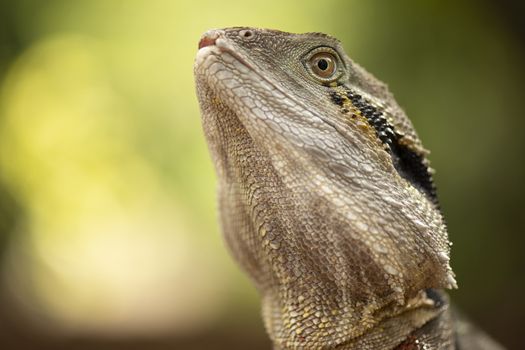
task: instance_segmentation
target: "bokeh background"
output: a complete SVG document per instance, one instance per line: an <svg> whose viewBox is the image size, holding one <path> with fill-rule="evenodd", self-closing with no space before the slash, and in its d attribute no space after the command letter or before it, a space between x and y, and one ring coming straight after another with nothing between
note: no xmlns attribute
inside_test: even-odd
<svg viewBox="0 0 525 350"><path fill-rule="evenodd" d="M258 295L227 254L218 231L215 197L215 178L202 133L193 80L193 61L201 33L210 28L244 25L275 28L293 32L322 31L340 38L350 56L387 83L418 129L431 155L442 205L454 243L452 263L461 289L452 293L454 303L508 348L522 349L525 320L525 201L525 89L525 9L522 0L336 1L273 1L1 0L0 11L0 349L271 349L260 321Z"/></svg>

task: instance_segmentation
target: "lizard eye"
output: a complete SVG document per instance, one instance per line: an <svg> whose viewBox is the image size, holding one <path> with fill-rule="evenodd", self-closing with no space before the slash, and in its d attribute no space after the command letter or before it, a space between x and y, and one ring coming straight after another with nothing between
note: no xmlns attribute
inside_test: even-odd
<svg viewBox="0 0 525 350"><path fill-rule="evenodd" d="M320 77L325 79L331 77L337 69L336 59L332 54L328 53L321 52L314 55L310 60L310 65L313 72Z"/></svg>
<svg viewBox="0 0 525 350"><path fill-rule="evenodd" d="M314 50L308 54L305 63L306 68L311 75L318 80L324 83L335 81L340 76L342 72L339 66L340 61L335 51L327 47L321 47Z"/></svg>

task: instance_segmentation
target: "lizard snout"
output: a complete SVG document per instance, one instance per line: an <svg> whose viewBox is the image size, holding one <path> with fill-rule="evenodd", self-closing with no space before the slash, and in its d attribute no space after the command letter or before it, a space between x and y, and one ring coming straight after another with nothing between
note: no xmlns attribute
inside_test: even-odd
<svg viewBox="0 0 525 350"><path fill-rule="evenodd" d="M205 47L215 45L216 40L219 38L220 34L221 33L217 30L210 30L206 32L205 32L201 38L198 45L198 48L201 49Z"/></svg>

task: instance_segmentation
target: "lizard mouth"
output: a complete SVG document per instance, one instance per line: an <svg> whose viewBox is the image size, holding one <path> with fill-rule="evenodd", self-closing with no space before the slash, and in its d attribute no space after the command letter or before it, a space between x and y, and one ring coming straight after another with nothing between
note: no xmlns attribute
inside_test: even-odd
<svg viewBox="0 0 525 350"><path fill-rule="evenodd" d="M215 45L216 41L219 37L221 34L221 32L217 30L211 30L207 32L201 37L201 38L198 45L199 50L202 48L207 47L213 45Z"/></svg>
<svg viewBox="0 0 525 350"><path fill-rule="evenodd" d="M343 126L338 124L325 115L318 112L292 96L281 88L266 75L261 73L255 64L251 64L249 57L242 56L229 41L220 35L216 38L210 38L205 35L201 40L195 62L195 75L235 113L251 135L249 124L261 122L273 129L276 135L283 132L283 124L273 118L287 114L286 121L290 123L291 119L301 125L297 129L311 128L319 136L318 131L329 133L337 133L339 139L351 147L355 144L354 136ZM296 141L300 144L304 144L304 140L299 140L297 135L290 134L286 135L287 141ZM281 106L279 111L272 110L276 104ZM288 132L294 125L285 128Z"/></svg>
<svg viewBox="0 0 525 350"><path fill-rule="evenodd" d="M324 124L324 128L330 128L338 134L339 138L348 145L353 145L355 136L344 127L339 125L326 115L316 112L283 90L268 77L260 73L256 65L250 63L249 57L243 57L228 40L221 36L221 31L210 31L205 34L199 43L199 50L196 60L196 72L205 76L209 85L218 95L228 100L227 104L235 113L245 127L247 123L253 123L256 118L264 121L277 131L282 131L278 121L272 122L273 117L278 113L284 114L284 109L273 111L269 108L262 109L262 105L272 105L267 101L276 101L281 105L288 109L286 114L295 114L318 125ZM438 204L431 176L428 172L422 156L399 144L397 139L389 148L393 158L392 162L399 174L429 198L433 203ZM265 100L257 100L255 95L265 94ZM364 108L373 109L368 103ZM379 137L383 134L377 129Z"/></svg>
<svg viewBox="0 0 525 350"><path fill-rule="evenodd" d="M214 56L217 62L222 62L223 65L229 64L233 64L233 68L230 68L232 75L234 70L238 70L242 73L246 73L248 70L267 83L271 85L274 89L278 89L281 93L286 95L286 93L276 87L274 83L258 72L254 65L251 64L248 60L241 56L229 42L218 34L217 37L210 36L205 34L199 43L199 50L196 59L196 71L197 73L203 70L207 70L206 61L210 59L210 56ZM210 71L210 76L218 72Z"/></svg>

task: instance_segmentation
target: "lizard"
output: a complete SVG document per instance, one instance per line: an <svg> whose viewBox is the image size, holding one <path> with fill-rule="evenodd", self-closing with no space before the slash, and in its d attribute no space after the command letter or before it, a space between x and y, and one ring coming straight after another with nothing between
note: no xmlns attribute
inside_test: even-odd
<svg viewBox="0 0 525 350"><path fill-rule="evenodd" d="M197 94L201 112L203 129L217 174L220 221L226 246L260 292L264 325L276 349L503 349L497 343L455 313L444 290L457 288L455 275L450 266L450 245L446 224L439 206L428 155L411 122L384 84L348 57L339 40L322 33L293 34L276 30L242 27L209 30L201 37L194 67Z"/></svg>

